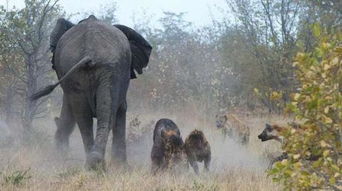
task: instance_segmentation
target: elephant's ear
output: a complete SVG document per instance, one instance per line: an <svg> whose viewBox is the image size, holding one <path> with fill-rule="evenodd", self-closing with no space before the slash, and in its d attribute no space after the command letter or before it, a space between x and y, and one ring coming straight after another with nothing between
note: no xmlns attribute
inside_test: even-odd
<svg viewBox="0 0 342 191"><path fill-rule="evenodd" d="M63 18L59 18L53 30L50 35L50 49L53 53L55 49L59 40L65 32L74 26L74 24L67 20Z"/></svg>
<svg viewBox="0 0 342 191"><path fill-rule="evenodd" d="M135 71L139 74L140 74L144 73L142 69L146 67L148 63L152 48L150 44L138 33L132 29L126 26L122 25L113 25L117 28L123 32L126 36L129 41L132 55L131 72L131 79L137 78L136 77Z"/></svg>

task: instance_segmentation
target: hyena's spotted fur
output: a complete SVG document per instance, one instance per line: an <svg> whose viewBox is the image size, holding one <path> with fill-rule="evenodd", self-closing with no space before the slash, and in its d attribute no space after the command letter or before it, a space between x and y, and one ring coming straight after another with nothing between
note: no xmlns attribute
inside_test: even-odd
<svg viewBox="0 0 342 191"><path fill-rule="evenodd" d="M185 164L186 159L186 155L183 149L183 142L181 139L169 137L165 141L165 157L164 155L165 166L167 169L171 169L175 168L179 165L184 167L186 163Z"/></svg>
<svg viewBox="0 0 342 191"><path fill-rule="evenodd" d="M211 151L209 143L206 139L203 132L195 129L189 135L185 140L184 149L187 156L188 162L193 168L196 174L200 173L199 172L197 162L204 162L204 167L208 172L211 159Z"/></svg>
<svg viewBox="0 0 342 191"><path fill-rule="evenodd" d="M261 134L258 135L258 138L263 142L271 140L274 140L282 143L283 141L283 137L281 136L281 132L284 131L285 127L275 124L271 125L266 123L265 126L265 127ZM281 155L271 160L269 168L276 162L281 161L288 158L288 154L285 152L284 151ZM300 124L293 122L288 124L290 125L290 127L298 131L298 132L302 132L302 129L300 128ZM318 155L312 155L308 157L307 156L306 160L313 161L317 160L320 156Z"/></svg>
<svg viewBox="0 0 342 191"><path fill-rule="evenodd" d="M235 115L230 113L223 115L217 115L216 118L217 118L216 123L217 128L222 129L224 135L234 139L243 144L247 144L249 141L250 134L250 130L249 126L248 126Z"/></svg>
<svg viewBox="0 0 342 191"><path fill-rule="evenodd" d="M162 170L177 168L177 165L182 165L183 163L185 168L186 157L183 150L183 146L184 142L183 141L179 130L176 124L172 120L168 119L161 119L156 123L153 135L153 145L151 153L152 165L152 172L154 174L158 171L164 171Z"/></svg>

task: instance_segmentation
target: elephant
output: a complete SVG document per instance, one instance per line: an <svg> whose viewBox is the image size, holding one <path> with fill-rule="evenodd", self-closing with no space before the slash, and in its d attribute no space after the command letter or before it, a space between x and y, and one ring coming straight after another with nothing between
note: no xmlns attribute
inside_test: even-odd
<svg viewBox="0 0 342 191"><path fill-rule="evenodd" d="M134 70L137 71L138 74L142 74L142 69L147 66L147 64L149 61L149 57L151 53L152 48L150 44L138 33L132 29L126 26L118 24L116 24L112 26L114 26L123 32L126 36L130 43L130 47L132 52L133 52L132 56L131 79L135 79L136 77ZM61 19L58 19L56 25L53 30L50 36L50 49L53 54L52 63L53 64L52 68L54 69L54 60L55 50L58 42L61 37L64 33L75 25L69 21L63 18L59 18ZM85 20L81 20L79 23L83 22Z"/></svg>
<svg viewBox="0 0 342 191"><path fill-rule="evenodd" d="M68 145L70 135L77 123L80 131L86 155L85 167L90 169L106 167L104 161L106 146L110 130L112 130L113 136L111 161L123 164L127 164L125 135L126 137L126 112L127 108L126 95L130 80L136 77L134 70L141 74L143 68L147 66L152 48L150 44L140 35L132 29L121 25L118 27L107 24L92 15L75 25L74 25L64 19L58 19L57 23L50 36L51 49L54 53L53 60L53 65L58 77L59 81L39 91L31 96L31 100L36 100L50 93L60 84L63 90L63 102L60 117L55 118L57 129L55 136L56 146L61 150L65 149ZM95 138L93 131L93 118L97 118L97 126Z"/></svg>

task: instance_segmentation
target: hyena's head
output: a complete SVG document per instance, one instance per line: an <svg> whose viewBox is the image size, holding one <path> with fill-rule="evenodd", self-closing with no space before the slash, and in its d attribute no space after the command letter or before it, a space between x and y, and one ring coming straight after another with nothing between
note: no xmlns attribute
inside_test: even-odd
<svg viewBox="0 0 342 191"><path fill-rule="evenodd" d="M227 116L228 115L216 115L216 126L218 129L223 128L228 119Z"/></svg>
<svg viewBox="0 0 342 191"><path fill-rule="evenodd" d="M164 130L161 132L161 136L163 140L164 144L170 147L178 148L182 147L183 143L182 137L180 135L179 131L175 130L177 129L173 129L171 130Z"/></svg>
<svg viewBox="0 0 342 191"><path fill-rule="evenodd" d="M275 140L280 141L279 133L280 129L280 127L276 125L271 125L266 123L265 128L262 132L262 133L258 135L258 137L262 142L274 139Z"/></svg>
<svg viewBox="0 0 342 191"><path fill-rule="evenodd" d="M192 131L189 135L187 139L186 144L188 141L190 145L191 143L191 146L196 147L198 149L204 149L204 146L205 148L207 142L203 132L199 130L196 129Z"/></svg>

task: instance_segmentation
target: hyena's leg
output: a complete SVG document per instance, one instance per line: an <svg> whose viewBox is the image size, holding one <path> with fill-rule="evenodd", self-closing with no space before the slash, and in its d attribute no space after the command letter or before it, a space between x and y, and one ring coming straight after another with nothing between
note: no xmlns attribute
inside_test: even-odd
<svg viewBox="0 0 342 191"><path fill-rule="evenodd" d="M232 127L230 126L228 127L226 127L226 135L230 138L234 138L233 131Z"/></svg>
<svg viewBox="0 0 342 191"><path fill-rule="evenodd" d="M222 130L222 136L223 134L222 138L223 136L223 141L225 141L227 137L229 137L228 129L225 127L223 127Z"/></svg>
<svg viewBox="0 0 342 191"><path fill-rule="evenodd" d="M209 171L210 163L211 159L210 155L209 157L205 158L204 163L204 167L206 171Z"/></svg>
<svg viewBox="0 0 342 191"><path fill-rule="evenodd" d="M288 158L288 157L287 153L283 152L285 153L281 153L283 154L277 157L272 160L271 161L268 167L268 169L271 169L274 163L281 161Z"/></svg>
<svg viewBox="0 0 342 191"><path fill-rule="evenodd" d="M248 144L249 140L249 135L244 134L242 138L242 143L244 144Z"/></svg>
<svg viewBox="0 0 342 191"><path fill-rule="evenodd" d="M199 174L199 170L197 162L193 160L190 160L189 162L192 167L193 168L195 173L198 174Z"/></svg>
<svg viewBox="0 0 342 191"><path fill-rule="evenodd" d="M152 160L151 170L152 174L155 174L161 169L164 162L164 158L162 157L164 157L162 151L163 150L158 147L154 145L153 145L151 153L151 162Z"/></svg>
<svg viewBox="0 0 342 191"><path fill-rule="evenodd" d="M247 141L246 136L243 132L239 132L238 135L238 141L243 145L245 145Z"/></svg>
<svg viewBox="0 0 342 191"><path fill-rule="evenodd" d="M157 173L160 168L160 163L159 165L160 161L158 161L152 158L151 173L154 175Z"/></svg>

